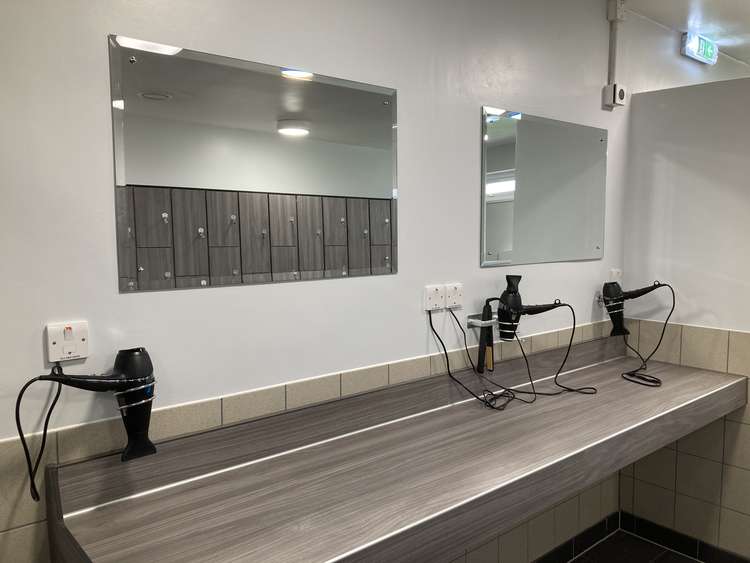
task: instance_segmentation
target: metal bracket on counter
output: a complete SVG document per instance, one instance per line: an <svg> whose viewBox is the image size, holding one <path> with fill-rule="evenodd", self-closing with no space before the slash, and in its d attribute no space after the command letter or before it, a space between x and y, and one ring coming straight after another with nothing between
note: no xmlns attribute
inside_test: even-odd
<svg viewBox="0 0 750 563"><path fill-rule="evenodd" d="M470 328L482 328L498 326L497 314L494 312L491 320L481 320L481 314L475 314L467 316L467 326Z"/></svg>

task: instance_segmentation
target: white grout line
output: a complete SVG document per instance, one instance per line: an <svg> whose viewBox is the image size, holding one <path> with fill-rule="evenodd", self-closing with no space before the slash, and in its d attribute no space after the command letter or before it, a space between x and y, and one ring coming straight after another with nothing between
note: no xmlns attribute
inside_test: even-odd
<svg viewBox="0 0 750 563"><path fill-rule="evenodd" d="M373 430L378 429L466 403L476 400L474 397L452 403L368 427L301 446L264 457L192 477L143 491L71 512L63 514L63 519L71 518L91 512L97 509L139 498L216 476L288 455ZM560 376L569 374L624 358L616 357L601 362L562 372ZM554 379L555 375L533 381L537 383ZM527 382L510 388L516 389L531 385Z"/></svg>
<svg viewBox="0 0 750 563"><path fill-rule="evenodd" d="M487 490L464 500L396 530L326 561L326 563L331 563L342 560L356 553L444 514L467 504L475 500L522 479L532 474L543 470L620 435L631 431L652 421L723 390L736 384L736 382L732 382L704 394L644 420L580 448L559 458L549 462L534 470L494 486Z"/></svg>

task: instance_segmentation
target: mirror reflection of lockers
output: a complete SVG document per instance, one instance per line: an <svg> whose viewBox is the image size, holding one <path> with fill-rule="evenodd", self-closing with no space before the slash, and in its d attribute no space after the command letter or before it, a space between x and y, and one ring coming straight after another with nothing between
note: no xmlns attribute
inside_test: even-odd
<svg viewBox="0 0 750 563"><path fill-rule="evenodd" d="M397 268L396 91L390 88L358 83L297 70L223 57L119 36L109 36L114 145L119 279L121 292L321 279L395 273Z"/></svg>
<svg viewBox="0 0 750 563"><path fill-rule="evenodd" d="M493 267L505 265L600 259L603 255L606 175L607 135L606 130L485 106L482 110L481 131L482 155L480 261L481 267Z"/></svg>

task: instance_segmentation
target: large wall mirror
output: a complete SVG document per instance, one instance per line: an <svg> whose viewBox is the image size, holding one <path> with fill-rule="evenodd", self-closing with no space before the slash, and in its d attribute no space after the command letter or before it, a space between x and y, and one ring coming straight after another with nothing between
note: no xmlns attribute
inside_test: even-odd
<svg viewBox="0 0 750 563"><path fill-rule="evenodd" d="M603 255L607 141L607 130L548 119L487 106L482 109L481 134L482 152L481 267L521 264L600 259Z"/></svg>
<svg viewBox="0 0 750 563"><path fill-rule="evenodd" d="M333 278L394 273L396 269L396 92L392 89L318 75L308 71L244 61L121 36L109 36L120 291L132 291Z"/></svg>

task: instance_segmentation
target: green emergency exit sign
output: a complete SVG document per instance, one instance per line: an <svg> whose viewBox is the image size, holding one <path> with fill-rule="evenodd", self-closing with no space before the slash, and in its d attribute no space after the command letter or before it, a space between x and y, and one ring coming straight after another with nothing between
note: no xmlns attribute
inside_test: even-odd
<svg viewBox="0 0 750 563"><path fill-rule="evenodd" d="M687 32L683 34L681 53L685 56L706 64L713 65L717 63L719 51L716 43L704 37L694 33Z"/></svg>

